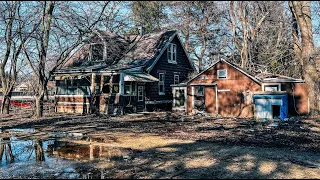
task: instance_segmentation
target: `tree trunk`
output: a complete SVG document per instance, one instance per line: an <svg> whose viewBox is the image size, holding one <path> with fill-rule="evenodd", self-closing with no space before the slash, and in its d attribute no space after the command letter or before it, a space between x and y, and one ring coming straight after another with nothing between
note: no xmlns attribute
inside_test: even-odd
<svg viewBox="0 0 320 180"><path fill-rule="evenodd" d="M35 140L35 143L34 148L35 146L36 161L45 161L44 151L42 145L43 147L43 144L41 140Z"/></svg>
<svg viewBox="0 0 320 180"><path fill-rule="evenodd" d="M4 114L4 109L6 101L7 100L5 95L3 95L1 105L1 114Z"/></svg>
<svg viewBox="0 0 320 180"><path fill-rule="evenodd" d="M9 114L10 104L10 96L6 95L3 95L2 99L1 108L1 114Z"/></svg>
<svg viewBox="0 0 320 180"><path fill-rule="evenodd" d="M10 97L7 96L6 99L4 106L4 110L3 108L4 112L3 110L4 113L2 114L9 114L10 106Z"/></svg>
<svg viewBox="0 0 320 180"><path fill-rule="evenodd" d="M44 117L43 116L43 105L44 97L44 93L40 93L40 95L36 96L36 118Z"/></svg>
<svg viewBox="0 0 320 180"><path fill-rule="evenodd" d="M247 68L248 60L248 41L244 38L242 45L241 56L241 67L245 69Z"/></svg>
<svg viewBox="0 0 320 180"><path fill-rule="evenodd" d="M318 115L320 111L319 90L319 77L317 73L315 61L313 58L314 51L314 47L312 29L311 12L310 5L310 1L290 1L288 6L292 7L291 11L294 15L297 21L300 28L301 40L301 50L302 48L301 55L303 72L303 76L305 81L307 85L309 100L310 115Z"/></svg>

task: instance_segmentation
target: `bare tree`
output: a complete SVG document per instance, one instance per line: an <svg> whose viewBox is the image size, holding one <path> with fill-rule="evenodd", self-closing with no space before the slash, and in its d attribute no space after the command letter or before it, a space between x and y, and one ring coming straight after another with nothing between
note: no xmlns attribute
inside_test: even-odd
<svg viewBox="0 0 320 180"><path fill-rule="evenodd" d="M297 56L301 59L302 69L302 73L307 85L310 104L310 110L311 110L310 114L313 115L319 114L320 107L319 90L319 76L317 72L314 56L314 51L315 49L313 39L311 14L310 1L289 1L289 6L292 13L294 15L294 19L297 23L299 28L299 39L302 38L298 42L298 38L296 38L297 43L299 43L300 47L297 51Z"/></svg>
<svg viewBox="0 0 320 180"><path fill-rule="evenodd" d="M121 1L111 1L108 5L105 12L104 16L102 17L103 27L104 25L106 31L109 32L118 34L121 33L126 32L127 29L130 25L130 13L127 13L127 11L121 11L124 9L129 6L130 3L129 2ZM105 2L99 2L102 4Z"/></svg>
<svg viewBox="0 0 320 180"><path fill-rule="evenodd" d="M85 41L85 37L91 33L93 29L97 27L101 21L105 9L109 2L105 2L102 7L100 3L92 2L61 2L51 1L37 2L37 6L35 6L35 11L40 13L35 17L41 19L41 24L34 35L32 40L24 50L25 54L30 66L37 78L38 86L36 97L36 117L43 117L43 103L48 81L52 78L54 71L64 63L71 53ZM48 62L52 62L50 67L48 66Z"/></svg>
<svg viewBox="0 0 320 180"><path fill-rule="evenodd" d="M11 96L17 77L17 75L20 69L18 64L21 64L22 59L20 57L21 52L23 46L30 36L35 30L38 27L39 23L33 24L31 28L29 21L30 14L22 2L16 2L1 2L1 15L1 25L3 25L5 33L3 39L2 39L5 45L5 53L1 59L0 66L0 77L2 89L2 96L1 113L9 114L10 100ZM26 31L27 27L29 31Z"/></svg>
<svg viewBox="0 0 320 180"><path fill-rule="evenodd" d="M226 12L223 3L210 1L185 1L183 2L175 2L169 3L169 7L171 8L173 12L171 21L168 26L178 29L181 33L184 41L184 46L186 50L192 57L198 61L198 66L199 70L203 69L204 64L210 64L207 62L211 60L211 55L216 53L220 54L220 45L224 43L219 44L213 41L220 38L218 37L224 34L220 24L222 19ZM216 49L213 46L217 47L218 45L219 52L212 53L211 50Z"/></svg>
<svg viewBox="0 0 320 180"><path fill-rule="evenodd" d="M229 11L230 13L232 24L231 29L233 33L234 42L236 47L239 51L241 56L241 68L247 68L248 62L248 56L249 42L254 40L258 31L261 27L263 23L268 16L272 10L270 7L256 7L263 3L255 3L251 1L245 2L241 1L233 2L235 1L230 1ZM251 13L249 12L254 12L254 8L259 8L260 14L256 14L250 17ZM240 29L237 24L242 24ZM238 27L241 31L237 31Z"/></svg>

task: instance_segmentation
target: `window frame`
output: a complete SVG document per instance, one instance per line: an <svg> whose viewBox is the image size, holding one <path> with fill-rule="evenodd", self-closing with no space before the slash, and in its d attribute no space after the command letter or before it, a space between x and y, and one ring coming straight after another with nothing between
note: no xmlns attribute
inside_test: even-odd
<svg viewBox="0 0 320 180"><path fill-rule="evenodd" d="M159 95L165 95L165 73L159 73L159 78L158 87L158 91ZM160 91L160 86L163 86L163 92ZM162 74L163 76L163 80L160 80L162 79L160 78Z"/></svg>
<svg viewBox="0 0 320 180"><path fill-rule="evenodd" d="M177 64L177 45L173 43L170 43L167 49L168 64L169 63Z"/></svg>
<svg viewBox="0 0 320 180"><path fill-rule="evenodd" d="M138 86L137 94L138 98L137 96L138 100L138 102L139 102L143 101L143 97L144 97L143 93L144 91L144 87L142 86ZM140 90L139 92L140 88L142 93L140 96L140 92L139 94ZM142 97L141 101L140 98L140 97Z"/></svg>
<svg viewBox="0 0 320 180"><path fill-rule="evenodd" d="M132 82L129 83L131 84L126 84L126 82L124 82L124 95L131 95L132 93ZM126 93L126 87L129 86L129 93Z"/></svg>
<svg viewBox="0 0 320 180"><path fill-rule="evenodd" d="M274 86L277 86L277 91L267 91L268 92L274 92L281 91L281 83L263 83L262 86L262 90L265 91L267 90L264 89L269 86L269 87L272 86L270 87Z"/></svg>
<svg viewBox="0 0 320 180"><path fill-rule="evenodd" d="M198 96L204 96L205 92L205 86L201 85L199 86L195 86L195 95ZM202 88L203 92L202 90L202 94L199 94L197 88Z"/></svg>
<svg viewBox="0 0 320 180"><path fill-rule="evenodd" d="M125 81L124 84L124 94L122 95L127 96L135 96L136 94L136 83L133 81L126 81L129 82L130 82L130 84L126 84L126 83ZM126 93L126 86L127 86L131 87L129 89L129 93Z"/></svg>
<svg viewBox="0 0 320 180"><path fill-rule="evenodd" d="M227 69L219 69L221 70L217 70L217 79L227 79L228 75L227 77ZM225 71L225 77L221 77L219 76L219 72L222 72Z"/></svg>
<svg viewBox="0 0 320 180"><path fill-rule="evenodd" d="M174 74L174 84L179 84L179 75L178 74ZM177 78L177 83L176 80L176 76Z"/></svg>

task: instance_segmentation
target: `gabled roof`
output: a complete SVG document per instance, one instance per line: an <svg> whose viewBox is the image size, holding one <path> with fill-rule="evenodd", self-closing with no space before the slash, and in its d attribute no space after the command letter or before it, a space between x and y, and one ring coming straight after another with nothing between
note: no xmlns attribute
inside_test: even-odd
<svg viewBox="0 0 320 180"><path fill-rule="evenodd" d="M120 58L113 58L114 62L107 65L104 61L98 62L94 65L90 64L91 62L88 60L90 48L89 44L84 45L70 57L70 58L58 72L91 72L98 69L101 71L117 70L124 69L139 67L145 67L149 72L157 62L172 40L177 36L181 44L180 39L176 30L164 30L159 32L155 33L146 34L142 36L136 35L132 36L122 36L102 31L98 31L99 39L95 36L89 40L92 43L96 42L102 44L101 39L105 39L105 41L109 39L113 39L113 41L107 41L113 43L120 43L122 48L118 48L120 49L113 52ZM187 53L186 53L191 66L195 70L194 66Z"/></svg>
<svg viewBox="0 0 320 180"><path fill-rule="evenodd" d="M150 65L156 58L167 43L172 40L172 38L176 34L175 30L170 31L164 30L157 33L145 34L147 35L142 36L138 36L137 39L130 48L118 62L108 67L105 68L108 69L115 69L126 68L124 67L130 68L140 66L144 66L149 67Z"/></svg>
<svg viewBox="0 0 320 180"><path fill-rule="evenodd" d="M266 83L271 83L290 82L305 82L304 80L300 79L296 79L291 77L280 75L276 75L269 73L262 73L255 75L255 76L238 66L226 60L221 58L212 63L211 65L201 72L195 76L190 78L187 82L184 82L187 84L198 77L205 72L214 66L219 62L221 61L226 63L228 64L239 71L259 84Z"/></svg>

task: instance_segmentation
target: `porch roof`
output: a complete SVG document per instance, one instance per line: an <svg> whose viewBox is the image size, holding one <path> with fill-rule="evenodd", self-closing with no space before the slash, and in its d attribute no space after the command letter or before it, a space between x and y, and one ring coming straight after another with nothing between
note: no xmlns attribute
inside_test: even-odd
<svg viewBox="0 0 320 180"><path fill-rule="evenodd" d="M197 83L193 84L190 84L190 86L215 86L218 84L216 83Z"/></svg>
<svg viewBox="0 0 320 180"><path fill-rule="evenodd" d="M67 74L55 76L55 80L59 80L72 79L80 79L84 78L88 76L91 76L92 74L93 73L89 73L85 74Z"/></svg>
<svg viewBox="0 0 320 180"><path fill-rule="evenodd" d="M145 73L124 73L124 81L129 81L144 82L155 82L159 81L158 79L149 74Z"/></svg>

